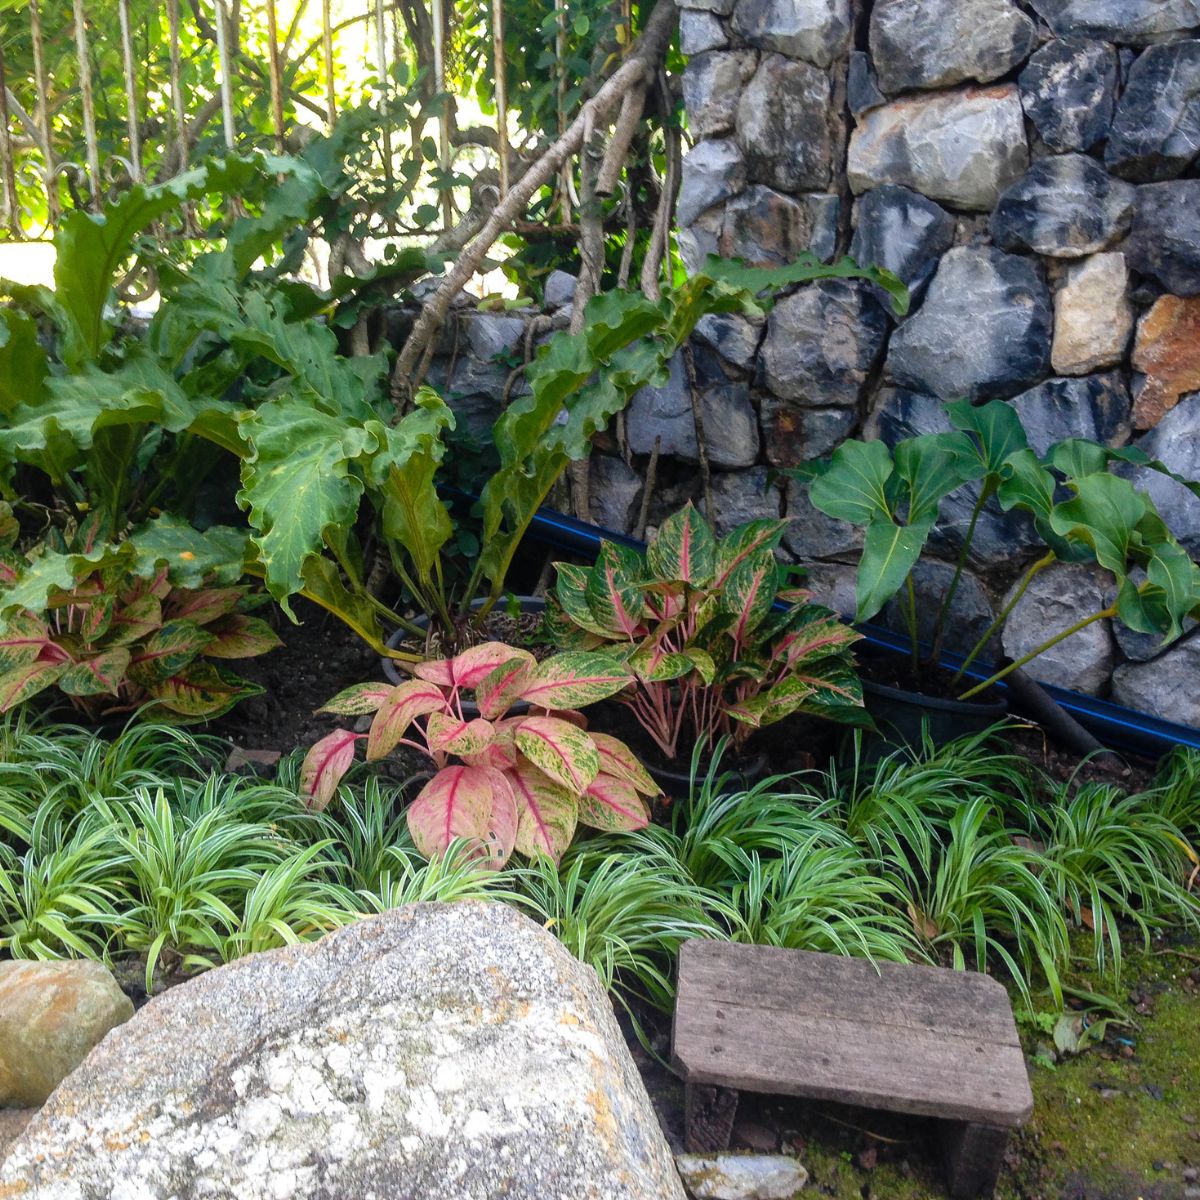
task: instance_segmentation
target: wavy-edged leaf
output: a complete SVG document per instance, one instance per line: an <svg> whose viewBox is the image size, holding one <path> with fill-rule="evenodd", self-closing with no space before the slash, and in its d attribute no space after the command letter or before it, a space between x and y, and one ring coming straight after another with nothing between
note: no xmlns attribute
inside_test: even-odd
<svg viewBox="0 0 1200 1200"><path fill-rule="evenodd" d="M1002 477L997 490L997 498L1003 510L1008 511L1015 508L1028 512L1037 518L1047 519L1054 504L1056 481L1054 475L1039 461L1033 450L1025 449L1012 453L1002 466Z"/></svg>
<svg viewBox="0 0 1200 1200"><path fill-rule="evenodd" d="M189 620L176 620L165 623L136 647L129 665L130 676L144 687L155 681L175 675L201 655L215 640L214 634Z"/></svg>
<svg viewBox="0 0 1200 1200"><path fill-rule="evenodd" d="M0 673L5 673L36 661L51 641L47 626L43 621L27 613L18 613L8 619L4 632L0 633Z"/></svg>
<svg viewBox="0 0 1200 1200"><path fill-rule="evenodd" d="M1028 441L1019 414L1011 404L996 399L977 406L966 399L945 404L945 409L956 429L974 435L973 447L979 469L968 474L966 478L976 478L981 472L994 476L999 474L1010 455L1028 448Z"/></svg>
<svg viewBox="0 0 1200 1200"><path fill-rule="evenodd" d="M587 706L616 694L633 682L633 675L629 668L611 655L587 652L568 652L551 657L536 665L519 697L531 705L546 709L574 709Z"/></svg>
<svg viewBox="0 0 1200 1200"><path fill-rule="evenodd" d="M585 597L596 624L610 633L631 640L641 632L646 608L639 582L646 565L637 551L602 540L600 553L595 564L587 574Z"/></svg>
<svg viewBox="0 0 1200 1200"><path fill-rule="evenodd" d="M38 341L36 322L32 317L14 308L0 311L0 414L8 414L21 405L37 406L42 396L44 384L49 373L47 354Z"/></svg>
<svg viewBox="0 0 1200 1200"><path fill-rule="evenodd" d="M496 668L514 659L528 661L528 652L497 641L490 641L473 646L451 659L433 660L419 663L412 669L418 678L446 687L474 690Z"/></svg>
<svg viewBox="0 0 1200 1200"><path fill-rule="evenodd" d="M917 436L903 440L894 447L894 479L905 502L906 522L912 528L936 522L942 499L979 474L978 464L970 461L969 456L971 448L964 435L956 433Z"/></svg>
<svg viewBox="0 0 1200 1200"><path fill-rule="evenodd" d="M434 711L429 714L426 731L430 749L434 753L464 757L484 755L495 739L495 730L491 722L481 717L465 720L449 713Z"/></svg>
<svg viewBox="0 0 1200 1200"><path fill-rule="evenodd" d="M190 523L168 513L147 522L134 531L126 541L135 553L132 570L143 578L156 576L165 568L168 582L177 588L197 589L206 584L229 585L239 582L244 573L249 541L246 531L226 526L212 526L202 532L194 528Z"/></svg>
<svg viewBox="0 0 1200 1200"><path fill-rule="evenodd" d="M0 713L4 713L56 683L65 672L69 664L62 662L35 661L5 672L0 677Z"/></svg>
<svg viewBox="0 0 1200 1200"><path fill-rule="evenodd" d="M169 676L144 685L147 692L156 700L155 713L158 720L169 714L190 720L215 718L226 712L243 699L262 694L264 690L261 686L242 679L229 670L205 661L195 661Z"/></svg>
<svg viewBox="0 0 1200 1200"><path fill-rule="evenodd" d="M694 586L703 586L712 580L716 567L716 543L709 525L689 501L685 506L664 520L647 548L647 563L655 578L660 581L685 583Z"/></svg>
<svg viewBox="0 0 1200 1200"><path fill-rule="evenodd" d="M106 694L116 695L128 669L130 661L130 650L126 647L113 647L71 665L58 680L58 688L68 695L83 696Z"/></svg>
<svg viewBox="0 0 1200 1200"><path fill-rule="evenodd" d="M1071 485L1076 494L1072 499L1057 504L1051 512L1049 520L1052 529L1061 536L1075 542L1083 542L1091 547L1098 563L1112 572L1120 579L1126 574L1138 524L1147 513L1148 501L1127 481L1104 471L1073 479Z"/></svg>
<svg viewBox="0 0 1200 1200"><path fill-rule="evenodd" d="M662 795L662 788L656 783L630 748L618 738L598 732L591 732L590 737L598 752L601 773L614 777L628 783L644 795L651 797Z"/></svg>
<svg viewBox="0 0 1200 1200"><path fill-rule="evenodd" d="M475 689L475 700L482 716L490 720L500 718L520 696L531 676L536 663L534 656L525 651L514 648L513 657L495 667L479 683Z"/></svg>
<svg viewBox="0 0 1200 1200"><path fill-rule="evenodd" d="M649 822L649 812L645 801L632 784L615 776L599 773L579 799L579 821L590 827L610 832L629 832L645 827Z"/></svg>
<svg viewBox="0 0 1200 1200"><path fill-rule="evenodd" d="M394 690L393 685L376 682L367 682L350 686L338 693L315 712L352 716L368 715L376 712L392 694Z"/></svg>
<svg viewBox="0 0 1200 1200"><path fill-rule="evenodd" d="M76 576L76 556L47 550L22 569L19 580L0 594L0 631L7 626L4 618L28 610L36 613L46 609L48 600L54 591L69 591L74 587Z"/></svg>
<svg viewBox="0 0 1200 1200"><path fill-rule="evenodd" d="M446 695L439 686L426 680L412 679L391 688L389 694L378 707L369 732L366 755L368 761L374 761L387 755L394 749L416 718L434 712L447 711Z"/></svg>
<svg viewBox="0 0 1200 1200"><path fill-rule="evenodd" d="M354 760L356 743L364 736L348 730L339 729L323 737L310 748L303 761L300 773L300 792L309 807L318 811L324 810L335 794L338 785Z"/></svg>
<svg viewBox="0 0 1200 1200"><path fill-rule="evenodd" d="M516 743L522 754L539 770L577 795L585 790L599 772L599 755L587 732L561 718L546 716L529 716L518 720L515 724Z"/></svg>
<svg viewBox="0 0 1200 1200"><path fill-rule="evenodd" d="M506 773L518 805L518 819L516 849L526 857L545 856L557 863L572 841L577 827L579 806L576 796L526 761L520 761L515 769Z"/></svg>
<svg viewBox="0 0 1200 1200"><path fill-rule="evenodd" d="M212 634L214 640L207 645L204 651L206 657L218 659L238 659L259 656L283 645L282 641L265 620L245 614L235 613L202 627Z"/></svg>
<svg viewBox="0 0 1200 1200"><path fill-rule="evenodd" d="M895 513L890 484L894 469L892 455L885 443L878 441L846 441L834 451L827 469L810 484L809 497L814 507L829 516L863 526L880 521L891 522Z"/></svg>

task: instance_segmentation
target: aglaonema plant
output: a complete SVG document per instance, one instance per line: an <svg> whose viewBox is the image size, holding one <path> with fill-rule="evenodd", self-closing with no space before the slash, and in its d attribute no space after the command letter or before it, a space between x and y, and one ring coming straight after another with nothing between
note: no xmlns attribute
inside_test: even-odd
<svg viewBox="0 0 1200 1200"><path fill-rule="evenodd" d="M974 487L975 498L952 578L936 613L930 661L938 656L944 626L969 557L980 515L993 498L1003 510L1029 513L1044 551L1025 569L1005 606L966 656L957 673L956 683L979 657L1039 573L1055 562L1092 562L1113 574L1117 599L1049 637L1031 651L963 691L960 698L969 699L1088 625L1115 616L1136 632L1161 635L1166 643L1181 635L1183 619L1200 615L1200 571L1163 521L1149 496L1109 469L1114 462L1144 466L1167 474L1200 496L1200 484L1182 478L1134 447L1114 449L1083 439L1067 439L1053 445L1041 459L1031 449L1016 410L1000 400L976 406L962 400L945 406L954 430L904 439L891 448L879 441L847 441L826 462L807 465L791 473L810 482L809 499L822 513L864 527L864 542L856 580L856 620L867 621L898 593L911 638L914 674L921 672L913 569L926 549L946 497L962 488Z"/></svg>
<svg viewBox="0 0 1200 1200"><path fill-rule="evenodd" d="M572 841L579 823L606 831L630 831L648 824L648 800L661 792L633 754L619 739L587 730L579 708L611 696L628 684L631 672L608 656L581 652L561 654L538 663L530 653L495 641L474 646L452 658L418 663L413 678L395 686L371 683L352 686L337 695L321 710L351 716L375 714L368 733L338 729L310 748L301 770L301 792L309 807L320 810L328 805L355 756L357 744L365 741L367 761L380 760L401 745L430 758L436 771L407 809L407 823L418 850L429 859L444 855L455 841L467 842L467 851L483 868L501 868L515 852L558 860ZM479 716L470 715L464 701L472 693Z"/></svg>
<svg viewBox="0 0 1200 1200"><path fill-rule="evenodd" d="M809 593L787 585L788 570L774 554L788 523L778 520L757 520L738 527L719 540L690 503L663 522L644 553L606 541L591 569L559 562L555 593L547 610L546 627L558 646L600 652L627 666L632 678L620 697L668 760L677 759L682 738L689 749L700 739L714 747L724 734L739 748L754 730L800 711L852 724L865 721L861 690L850 649L859 636L826 609L809 601Z"/></svg>

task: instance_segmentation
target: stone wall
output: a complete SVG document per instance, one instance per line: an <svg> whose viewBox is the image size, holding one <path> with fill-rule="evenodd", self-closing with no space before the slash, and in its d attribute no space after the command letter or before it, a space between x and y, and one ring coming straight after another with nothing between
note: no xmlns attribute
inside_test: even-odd
<svg viewBox="0 0 1200 1200"><path fill-rule="evenodd" d="M1139 445L1185 476L1200 474L1200 0L680 0L682 50L690 57L682 85L694 144L685 157L678 211L680 250L692 268L711 252L765 265L787 261L806 248L826 259L841 253L894 270L912 289L912 311L897 324L868 286L838 281L806 287L779 302L762 328L736 317L709 318L701 327L695 357L719 524L770 511L793 518L788 550L811 567L812 583L843 609L852 607L856 537L812 509L798 489L767 490L766 468L826 455L848 434L894 439L948 427L942 402L961 397L1006 399L1018 409L1037 450L1067 435ZM1049 681L1200 726L1200 633L1167 651L1116 624L1092 626L1038 661L1036 674ZM969 644L1037 549L1029 523L995 509L984 515L950 645ZM1004 649L1014 656L1106 601L1110 580L1083 567L1057 566L1044 573L1018 605L1004 632ZM629 444L643 454L661 432L663 449L688 464L697 458L683 364L666 388L637 397L628 415ZM1200 501L1166 478L1139 477L1190 551L1200 555ZM970 510L951 503L935 536L940 556L952 560ZM949 569L933 563L917 574L924 595L939 596Z"/></svg>

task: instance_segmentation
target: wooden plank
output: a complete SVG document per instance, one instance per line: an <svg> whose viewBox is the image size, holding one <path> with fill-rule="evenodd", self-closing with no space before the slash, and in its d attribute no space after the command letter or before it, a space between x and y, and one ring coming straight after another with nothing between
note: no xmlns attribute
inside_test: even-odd
<svg viewBox="0 0 1200 1200"><path fill-rule="evenodd" d="M964 1124L950 1128L946 1144L946 1169L947 1189L952 1197L961 1198L992 1195L1002 1166L1009 1135L1009 1129L977 1124Z"/></svg>
<svg viewBox="0 0 1200 1200"><path fill-rule="evenodd" d="M737 1110L738 1092L733 1089L687 1083L685 1087L685 1149L691 1153L708 1153L724 1151L729 1148Z"/></svg>
<svg viewBox="0 0 1200 1200"><path fill-rule="evenodd" d="M843 958L797 950L693 940L681 947L679 978L679 1006L683 1009L730 999L757 1007L908 1029L923 1029L949 1037L964 1036L1016 1047L1020 1045L1007 994L1000 982L978 973L951 972L941 968Z"/></svg>
<svg viewBox="0 0 1200 1200"><path fill-rule="evenodd" d="M796 1095L921 1115L1010 1126L1022 1123L1032 1111L1032 1099L1021 1050L919 1029L906 1029L900 1034L893 1028L732 1003L725 999L719 1006L694 1006L686 1015L679 1009L675 1029L674 1057L687 1082L721 1085L765 1093Z"/></svg>

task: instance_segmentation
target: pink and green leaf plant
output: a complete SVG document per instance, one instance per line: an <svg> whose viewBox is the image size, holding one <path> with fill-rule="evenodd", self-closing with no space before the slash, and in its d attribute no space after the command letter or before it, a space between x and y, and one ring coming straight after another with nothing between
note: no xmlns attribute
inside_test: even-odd
<svg viewBox="0 0 1200 1200"><path fill-rule="evenodd" d="M430 758L437 770L408 807L407 822L418 851L430 858L443 855L454 841L465 841L481 866L498 870L516 851L527 857L545 856L557 862L570 844L579 824L605 831L633 831L649 823L648 802L661 792L631 750L617 738L590 730L578 709L614 695L631 684L631 669L607 654L567 652L538 662L530 652L496 641L471 647L455 657L416 664L412 678L396 686L365 682L342 691L320 710L348 716L374 715L368 732L339 729L311 746L301 769L301 793L311 809L325 809L364 741L367 761L380 760L401 745Z"/></svg>
<svg viewBox="0 0 1200 1200"><path fill-rule="evenodd" d="M558 562L556 588L547 609L546 628L559 648L601 655L628 668L631 677L620 698L669 762L701 739L713 746L725 735L739 748L756 729L803 711L846 723L866 723L861 691L850 648L859 637L829 610L811 602L808 592L787 585L787 570L774 556L787 522L765 519L745 523L719 540L691 503L664 521L644 552L606 541L592 568Z"/></svg>

